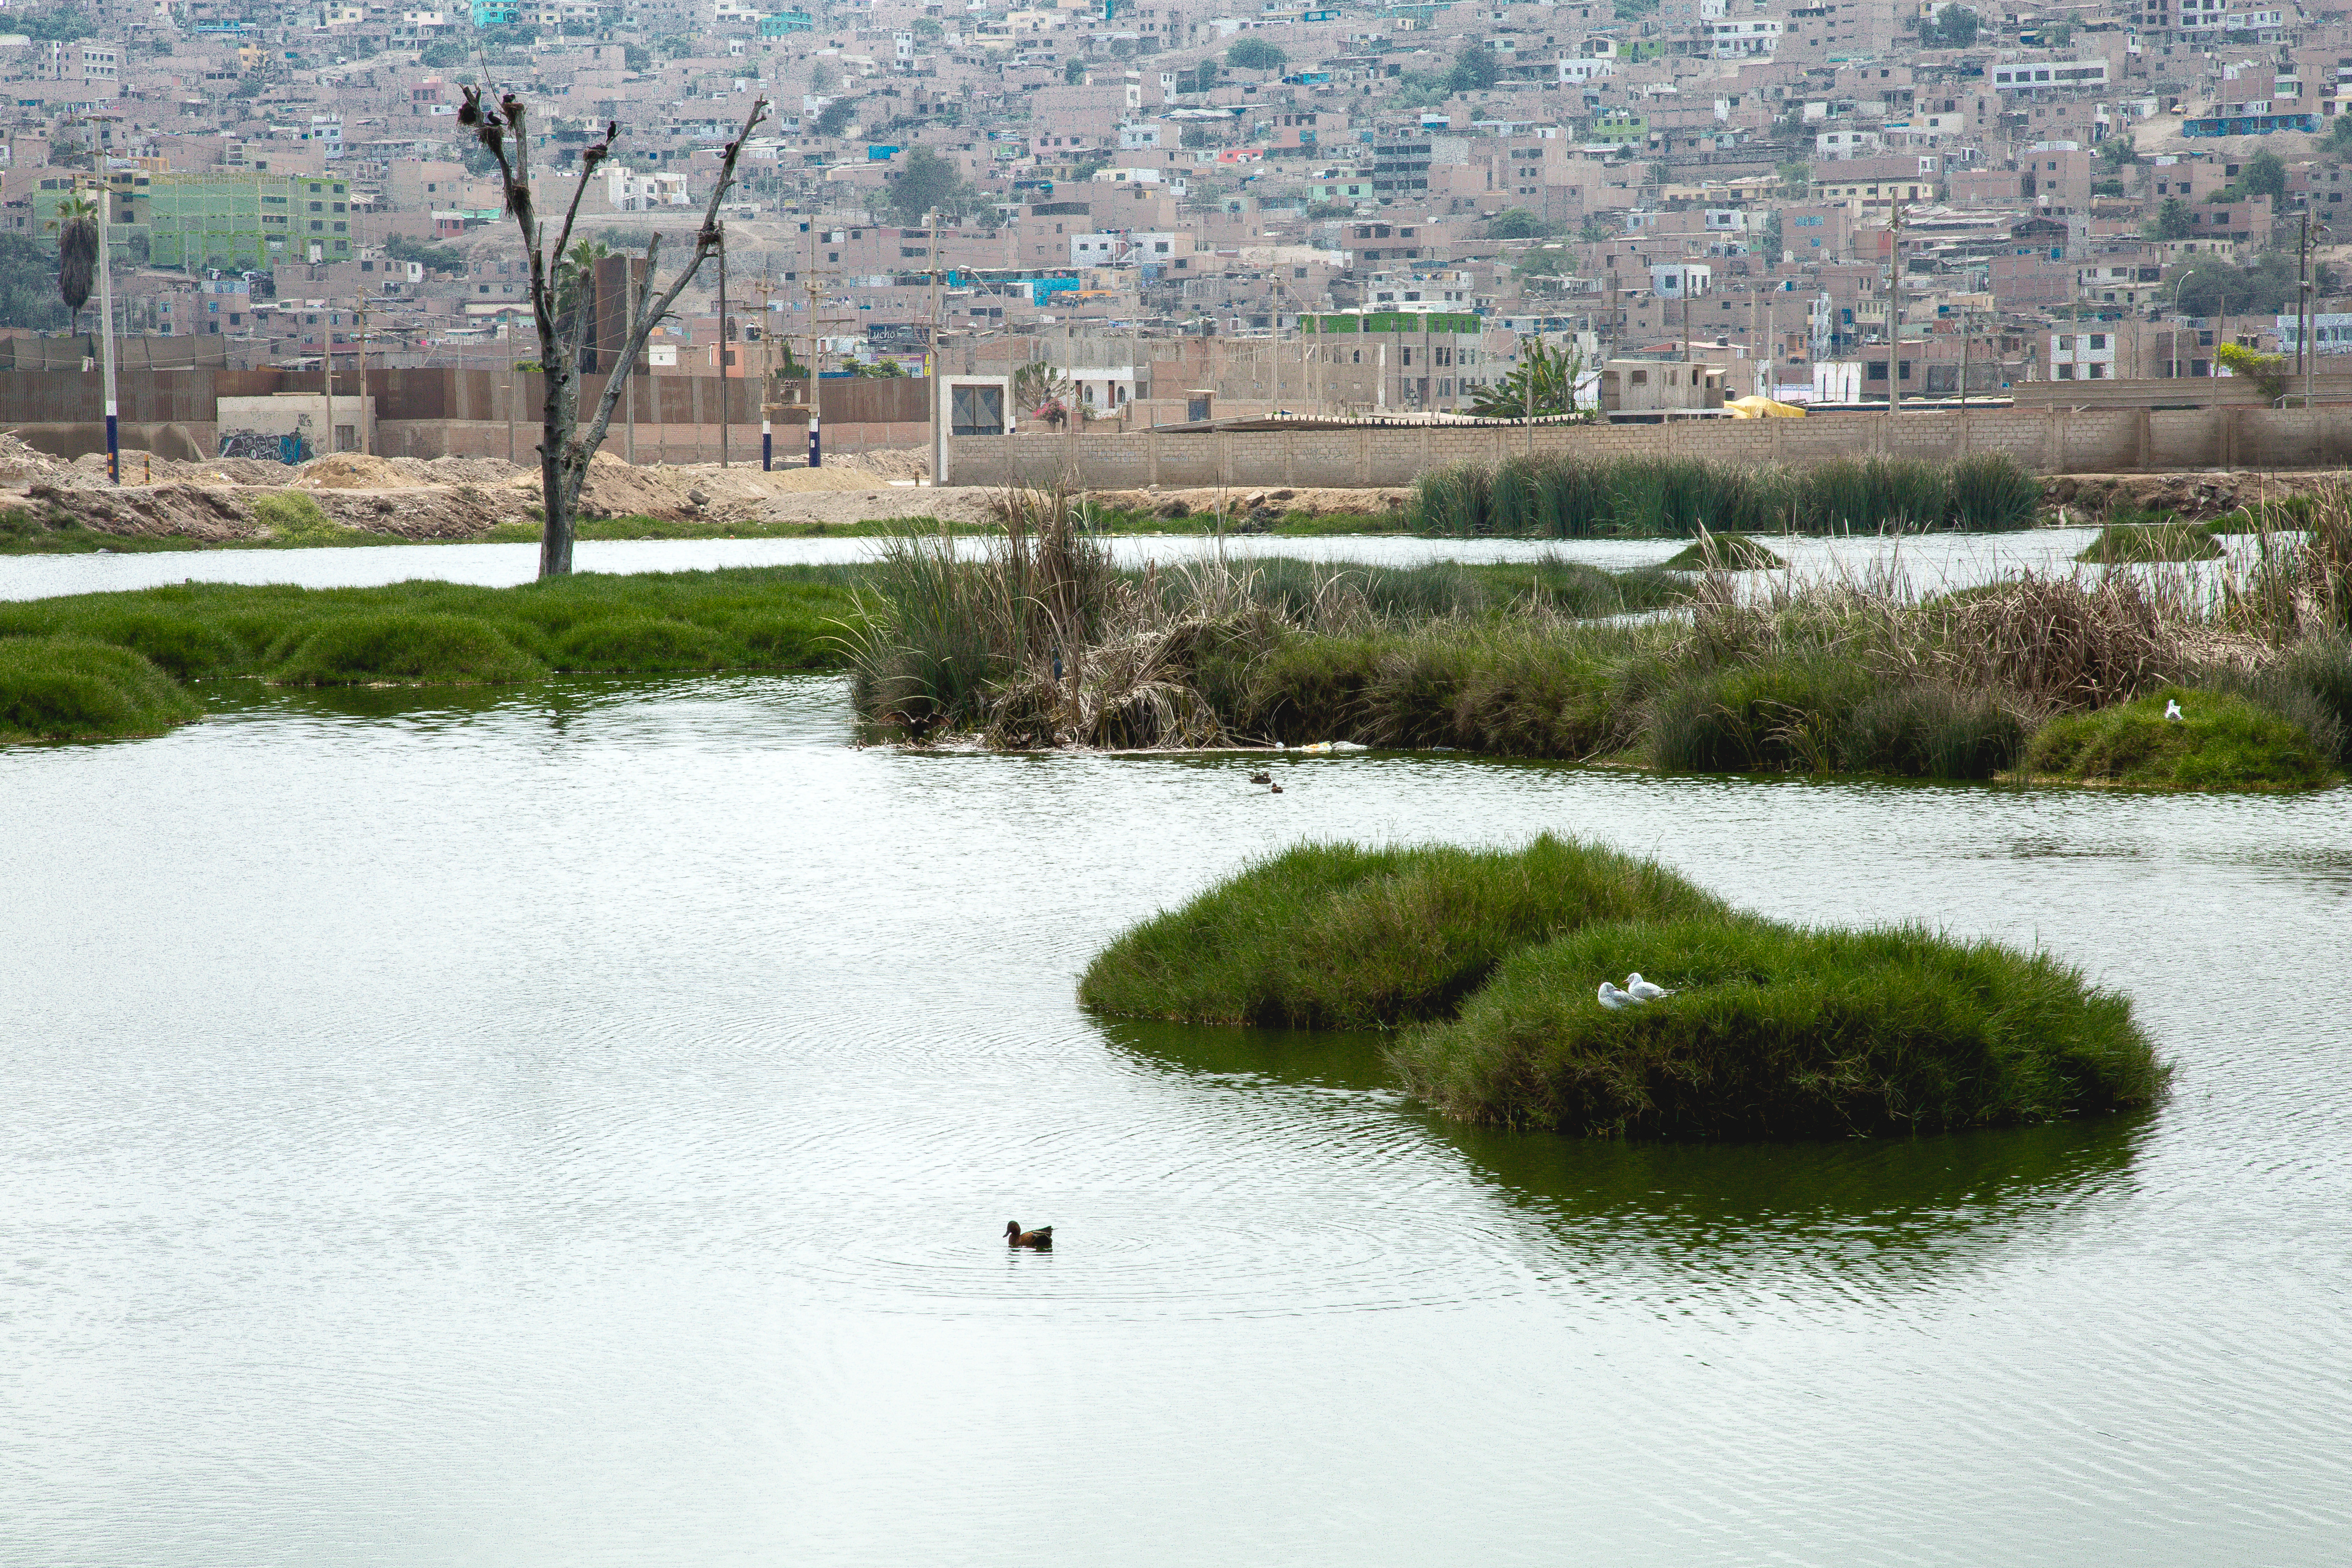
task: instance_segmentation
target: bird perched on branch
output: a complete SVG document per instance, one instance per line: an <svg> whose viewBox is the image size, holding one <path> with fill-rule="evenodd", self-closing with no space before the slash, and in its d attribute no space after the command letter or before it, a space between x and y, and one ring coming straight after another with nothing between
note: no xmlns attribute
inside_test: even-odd
<svg viewBox="0 0 2352 1568"><path fill-rule="evenodd" d="M510 125L520 126L523 118L524 104L509 91L500 98L499 106Z"/></svg>
<svg viewBox="0 0 2352 1568"><path fill-rule="evenodd" d="M581 155L583 175L593 171L610 153L613 143L617 135L617 121L609 122L604 140L584 149Z"/></svg>

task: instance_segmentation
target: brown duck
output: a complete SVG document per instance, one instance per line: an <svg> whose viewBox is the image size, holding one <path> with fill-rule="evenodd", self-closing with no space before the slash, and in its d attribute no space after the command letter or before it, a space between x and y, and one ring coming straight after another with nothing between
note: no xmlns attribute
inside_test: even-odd
<svg viewBox="0 0 2352 1568"><path fill-rule="evenodd" d="M1053 1227L1049 1226L1032 1231L1024 1231L1016 1221L1008 1221L1005 1232L1008 1247L1027 1247L1039 1250L1051 1250L1053 1246Z"/></svg>

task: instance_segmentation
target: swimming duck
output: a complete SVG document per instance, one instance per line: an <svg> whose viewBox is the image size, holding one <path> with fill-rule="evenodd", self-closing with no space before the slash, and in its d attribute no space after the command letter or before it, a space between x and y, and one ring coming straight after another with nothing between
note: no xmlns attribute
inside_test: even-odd
<svg viewBox="0 0 2352 1568"><path fill-rule="evenodd" d="M1284 793L1283 786L1277 783L1275 783L1270 784L1270 794L1278 795Z"/></svg>
<svg viewBox="0 0 2352 1568"><path fill-rule="evenodd" d="M1259 772L1249 775L1249 782L1255 784L1270 784L1274 782L1270 773L1264 772Z"/></svg>
<svg viewBox="0 0 2352 1568"><path fill-rule="evenodd" d="M1032 1231L1024 1231L1016 1221L1008 1221L1005 1232L1008 1247L1027 1247L1038 1250L1051 1250L1053 1246L1053 1226L1049 1226Z"/></svg>

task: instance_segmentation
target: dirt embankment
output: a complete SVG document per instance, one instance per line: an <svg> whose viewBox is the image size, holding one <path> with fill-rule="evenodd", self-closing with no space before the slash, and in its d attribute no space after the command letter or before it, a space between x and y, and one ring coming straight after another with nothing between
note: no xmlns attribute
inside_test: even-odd
<svg viewBox="0 0 2352 1568"><path fill-rule="evenodd" d="M295 468L249 458L186 462L125 453L123 486L109 484L102 457L58 460L0 433L0 510L14 509L102 532L222 544L268 539L272 528L255 514L254 501L292 490L306 494L335 524L419 542L477 539L499 525L534 522L540 508L540 471L493 458L391 458L340 453ZM823 468L761 471L754 465L632 466L607 449L593 463L582 510L590 518L647 516L672 522L845 525L908 516L979 524L997 520L1003 496L989 487L918 487L928 468L920 450L836 455ZM2192 472L2053 476L2044 484L2045 505L2076 521L2095 521L2115 506L2138 506L2202 521L2263 499L2305 493L2344 483L2341 473ZM1212 488L1093 492L1098 505L1174 521L1223 512L1231 532L1268 531L1284 515L1398 517L1410 493L1403 489Z"/></svg>
<svg viewBox="0 0 2352 1568"><path fill-rule="evenodd" d="M2070 521L2087 523L2098 521L2112 509L2132 507L2173 512L2186 521L2208 521L2257 502L2343 488L2346 477L2340 470L2273 473L2215 470L2155 474L2084 474L2051 477L2044 481L2044 505L2052 510L2063 509Z"/></svg>
<svg viewBox="0 0 2352 1568"><path fill-rule="evenodd" d="M417 542L474 539L501 524L536 521L540 504L540 471L493 458L394 458L340 453L293 468L265 461L232 458L195 463L124 453L122 486L110 485L100 456L67 462L35 450L11 436L0 435L0 510L16 508L103 532L222 543L269 538L271 527L254 514L255 500L295 490L306 494L334 523ZM978 488L935 490L912 482L927 473L921 453L890 451L837 456L823 468L762 471L753 465L633 466L607 451L596 457L583 497L583 512L591 517L649 516L670 521L852 523L873 519L930 515L973 522L988 520L993 493Z"/></svg>

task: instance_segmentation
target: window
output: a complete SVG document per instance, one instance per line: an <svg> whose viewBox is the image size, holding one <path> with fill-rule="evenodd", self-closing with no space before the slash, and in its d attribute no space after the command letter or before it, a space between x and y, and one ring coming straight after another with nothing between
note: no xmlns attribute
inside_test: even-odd
<svg viewBox="0 0 2352 1568"><path fill-rule="evenodd" d="M960 437L981 436L999 436L1003 433L1003 390L999 387L984 385L960 385L950 388L951 434Z"/></svg>

